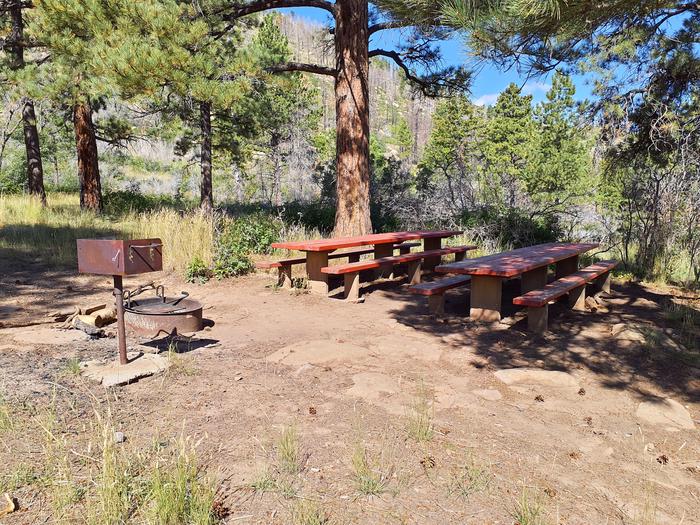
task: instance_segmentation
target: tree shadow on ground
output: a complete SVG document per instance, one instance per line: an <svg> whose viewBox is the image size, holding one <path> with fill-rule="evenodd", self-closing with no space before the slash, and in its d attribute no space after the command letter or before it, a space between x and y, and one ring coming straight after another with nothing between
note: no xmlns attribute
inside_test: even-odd
<svg viewBox="0 0 700 525"><path fill-rule="evenodd" d="M512 298L519 293L519 283L516 279L504 285L505 320L497 325L488 325L471 321L468 316L469 287L447 292L445 316L437 318L429 314L425 298L409 294L404 286L383 289L382 294L400 304L389 312L398 322L442 339L443 343L455 348L470 347L477 358L470 364L478 368L498 369L518 367L529 367L565 371L588 370L596 375L601 384L609 388L629 391L640 397L651 398L668 395L676 395L693 402L700 401L700 358L695 366L689 366L679 339L664 314L664 303L671 300L671 295L651 290L638 284L614 285L612 294L603 300L610 312L579 312L568 309L565 302L549 306L549 331L542 336L527 332L525 313L512 307ZM627 340L613 336L612 327L621 323L628 327L637 326L650 336L641 340Z"/></svg>

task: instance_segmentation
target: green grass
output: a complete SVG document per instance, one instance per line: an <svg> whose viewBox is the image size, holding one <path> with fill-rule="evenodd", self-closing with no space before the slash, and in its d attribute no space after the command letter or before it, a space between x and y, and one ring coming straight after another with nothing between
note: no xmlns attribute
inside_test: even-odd
<svg viewBox="0 0 700 525"><path fill-rule="evenodd" d="M363 443L358 442L354 448L351 460L351 466L357 491L361 494L366 495L379 495L386 491L386 487L391 474L379 465L376 465L371 462L366 449Z"/></svg>
<svg viewBox="0 0 700 525"><path fill-rule="evenodd" d="M13 431L15 427L15 423L13 419L13 416L10 404L0 392L0 433L9 432Z"/></svg>
<svg viewBox="0 0 700 525"><path fill-rule="evenodd" d="M488 489L492 479L492 474L487 466L477 463L470 454L464 463L451 472L448 483L448 494L458 496L462 498L467 498L473 494Z"/></svg>
<svg viewBox="0 0 700 525"><path fill-rule="evenodd" d="M81 374L81 363L80 359L76 358L69 358L64 367L64 370L67 374L76 376Z"/></svg>
<svg viewBox="0 0 700 525"><path fill-rule="evenodd" d="M329 523L330 519L327 513L323 509L321 505L314 501L304 499L297 502L297 503L292 510L292 523L295 525L325 525Z"/></svg>
<svg viewBox="0 0 700 525"><path fill-rule="evenodd" d="M38 475L32 467L26 464L22 463L0 477L0 493L12 492L22 487L32 485L40 481L40 479Z"/></svg>
<svg viewBox="0 0 700 525"><path fill-rule="evenodd" d="M515 503L511 511L511 518L519 525L549 525L547 518L547 510L542 500L541 496L531 489L524 488Z"/></svg>
<svg viewBox="0 0 700 525"><path fill-rule="evenodd" d="M277 453L277 463L280 471L289 474L297 474L301 469L301 456L299 438L296 427L293 425L285 427L276 447Z"/></svg>
<svg viewBox="0 0 700 525"><path fill-rule="evenodd" d="M269 468L265 468L260 472L256 478L251 484L251 488L257 492L263 493L275 491L277 487L277 483L275 478Z"/></svg>

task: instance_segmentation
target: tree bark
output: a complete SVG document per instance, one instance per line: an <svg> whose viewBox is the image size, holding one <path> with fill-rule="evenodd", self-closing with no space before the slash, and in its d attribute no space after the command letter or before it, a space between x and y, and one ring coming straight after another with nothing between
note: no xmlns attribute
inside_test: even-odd
<svg viewBox="0 0 700 525"><path fill-rule="evenodd" d="M27 176L29 193L40 200L43 206L47 204L43 178L43 169L38 131L36 125L36 116L33 101L28 98L24 98L22 113L25 148L27 163ZM21 0L11 2L9 8L12 25L11 33L9 38L11 55L11 67L15 70L21 69L25 66L24 55L22 4Z"/></svg>
<svg viewBox="0 0 700 525"><path fill-rule="evenodd" d="M81 209L91 210L98 213L102 211L102 198L97 147L95 131L92 119L92 111L89 101L75 103L73 113L78 163L78 174L80 185L80 203Z"/></svg>
<svg viewBox="0 0 700 525"><path fill-rule="evenodd" d="M200 206L205 213L212 214L214 205L213 200L212 167L212 140L211 117L211 104L208 102L200 102L200 109L201 147L200 157L201 171L200 198Z"/></svg>
<svg viewBox="0 0 700 525"><path fill-rule="evenodd" d="M337 74L335 80L336 116L337 203L334 236L349 236L369 234L372 230L370 214L369 113L368 75L369 69L368 44L368 0L338 0L336 4L335 23L335 43Z"/></svg>

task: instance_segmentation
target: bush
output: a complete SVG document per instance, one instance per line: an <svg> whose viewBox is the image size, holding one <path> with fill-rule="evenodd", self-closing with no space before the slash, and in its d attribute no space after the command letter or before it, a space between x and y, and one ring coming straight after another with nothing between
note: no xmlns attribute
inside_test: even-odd
<svg viewBox="0 0 700 525"><path fill-rule="evenodd" d="M280 234L282 227L281 221L268 214L261 212L256 212L251 215L243 217L239 217L229 221L226 221L220 235L219 243L227 247L236 247L243 253L254 253L267 254L271 252L271 244L279 239Z"/></svg>
<svg viewBox="0 0 700 525"><path fill-rule="evenodd" d="M481 228L487 229L490 234L501 248L518 248L556 241L562 236L561 228L555 215L533 216L523 210L516 209L500 210L492 208L481 208L476 210L471 210L462 214L461 223L466 230Z"/></svg>
<svg viewBox="0 0 700 525"><path fill-rule="evenodd" d="M188 283L196 283L203 284L207 282L211 275L211 271L200 257L195 256L188 264L185 270L185 278Z"/></svg>
<svg viewBox="0 0 700 525"><path fill-rule="evenodd" d="M248 273L252 271L254 267L253 263L246 252L237 246L225 245L219 244L217 247L216 256L214 264L213 273L218 279L240 276Z"/></svg>
<svg viewBox="0 0 700 525"><path fill-rule="evenodd" d="M166 195L152 195L144 194L139 191L130 190L116 190L104 192L104 210L108 215L117 216L123 216L129 213L142 213L166 208L177 209L182 209L187 207L184 203Z"/></svg>
<svg viewBox="0 0 700 525"><path fill-rule="evenodd" d="M27 181L26 160L22 154L22 149L11 150L5 158L0 175L0 194L16 194L21 193L25 190L25 186Z"/></svg>

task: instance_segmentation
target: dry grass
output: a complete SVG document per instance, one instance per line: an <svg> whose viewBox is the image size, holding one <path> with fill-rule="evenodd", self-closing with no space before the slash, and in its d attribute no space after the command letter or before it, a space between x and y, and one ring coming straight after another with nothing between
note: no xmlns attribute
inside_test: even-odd
<svg viewBox="0 0 700 525"><path fill-rule="evenodd" d="M473 494L488 489L493 477L488 466L479 463L474 460L473 456L469 455L463 464L453 469L450 475L448 483L448 494L458 496L462 498L467 498Z"/></svg>
<svg viewBox="0 0 700 525"><path fill-rule="evenodd" d="M409 408L407 416L407 431L409 436L419 442L423 442L430 441L434 435L432 395L422 380L420 380L415 398L412 404Z"/></svg>
<svg viewBox="0 0 700 525"><path fill-rule="evenodd" d="M24 195L0 196L0 248L8 250L14 259L38 259L51 265L76 266L76 238L127 238L160 237L164 244L164 269L182 271L194 256L198 256L208 264L212 262L214 241L214 225L211 219L198 212L181 213L177 211L164 209L140 214L131 212L117 218L96 215L90 212L80 211L78 194L52 193L48 195L48 208L42 208L36 200Z"/></svg>
<svg viewBox="0 0 700 525"><path fill-rule="evenodd" d="M301 469L301 455L299 439L296 427L293 424L285 427L276 448L277 452L277 466L280 471L287 474L297 474Z"/></svg>
<svg viewBox="0 0 700 525"><path fill-rule="evenodd" d="M511 516L515 522L520 525L548 525L547 514L547 510L540 495L532 489L525 487L516 501L511 511Z"/></svg>
<svg viewBox="0 0 700 525"><path fill-rule="evenodd" d="M315 501L302 499L298 501L292 510L292 523L295 525L324 525L329 523L330 519L328 515L323 509L321 505Z"/></svg>

